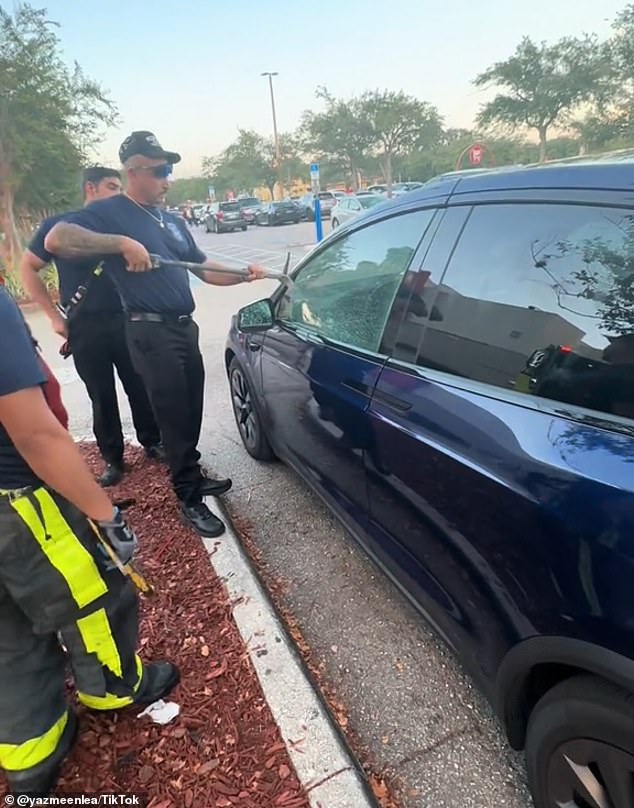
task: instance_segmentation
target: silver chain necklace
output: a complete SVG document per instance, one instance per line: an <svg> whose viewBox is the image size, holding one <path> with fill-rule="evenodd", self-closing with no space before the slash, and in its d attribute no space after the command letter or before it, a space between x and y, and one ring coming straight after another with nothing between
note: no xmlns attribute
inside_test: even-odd
<svg viewBox="0 0 634 808"><path fill-rule="evenodd" d="M154 220L158 224L160 228L164 229L165 225L161 211L158 208L158 217L148 210L142 205L135 200L126 193L124 195L139 208Z"/></svg>

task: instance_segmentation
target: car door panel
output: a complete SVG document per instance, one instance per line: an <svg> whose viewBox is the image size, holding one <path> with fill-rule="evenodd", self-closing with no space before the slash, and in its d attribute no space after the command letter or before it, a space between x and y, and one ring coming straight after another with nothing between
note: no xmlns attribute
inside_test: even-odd
<svg viewBox="0 0 634 808"><path fill-rule="evenodd" d="M262 390L269 432L278 452L302 470L331 500L349 521L366 524L367 502L364 454L367 449L367 407L385 358L378 351L384 323L403 277L435 215L432 211L410 211L400 216L391 216L372 227L345 233L312 256L294 279L293 287L283 292L276 305L277 324L267 332L262 354Z"/></svg>
<svg viewBox="0 0 634 808"><path fill-rule="evenodd" d="M631 544L625 542L625 525L634 523L634 502L628 464L634 456L634 437L607 431L599 415L576 407L609 407L616 416L632 412L630 344L624 336L605 340L608 321L596 328L606 298L576 293L577 252L584 249L590 278L598 277L607 265L629 266L630 232L634 217L625 211L584 208L575 197L573 205L547 205L519 211L501 204L480 211L461 230L459 242L418 320L402 318L394 343L395 356L382 371L369 409L372 449L368 454L369 531L376 542L398 541L411 560L407 581L432 622L467 661L486 690L506 649L522 638L545 631L602 642L609 633L613 646L627 648L627 606L606 587L605 568L620 576L634 572ZM541 373L530 360L550 342L563 347L553 350L560 358ZM609 522L612 540L597 542ZM544 281L540 249L544 251L549 277ZM573 302L564 301L563 294L576 295ZM614 429L634 430L614 423Z"/></svg>
<svg viewBox="0 0 634 808"><path fill-rule="evenodd" d="M262 388L269 434L274 436L276 450L321 489L351 523L366 524L367 500L363 453L367 443L366 413L371 393L382 366L382 360L367 358L345 349L327 345L314 334L274 326L267 334L262 353Z"/></svg>

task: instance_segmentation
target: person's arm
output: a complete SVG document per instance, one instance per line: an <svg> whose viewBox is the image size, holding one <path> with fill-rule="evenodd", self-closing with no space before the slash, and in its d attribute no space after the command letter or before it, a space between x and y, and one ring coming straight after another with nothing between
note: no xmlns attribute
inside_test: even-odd
<svg viewBox="0 0 634 808"><path fill-rule="evenodd" d="M205 283L218 286L230 286L263 278L266 271L263 267L253 264L247 267L249 274L246 278L238 275L227 275L216 272L225 268L223 264L209 260L206 255L198 246L189 231L180 229L188 243L188 251L184 259L191 263L200 263L200 269L189 269L193 274Z"/></svg>
<svg viewBox="0 0 634 808"><path fill-rule="evenodd" d="M62 316L52 300L48 290L39 273L48 264L28 249L26 249L22 256L20 264L20 272L23 285L25 290L33 301L37 303L49 319L54 332L65 339L69 338L66 320Z"/></svg>
<svg viewBox="0 0 634 808"><path fill-rule="evenodd" d="M121 235L100 233L70 222L60 222L53 227L46 237L45 242L45 249L53 254L66 259L78 259L88 257L111 255L121 255L126 262L129 271L147 271L152 269L152 263L148 252L142 244L130 238Z"/></svg>
<svg viewBox="0 0 634 808"><path fill-rule="evenodd" d="M213 270L224 269L224 265L207 259L201 266L200 270L191 270L194 274L204 282L212 285L225 286L236 285L245 282L249 282L264 278L266 271L263 267L253 264L248 265L247 269L250 274L246 277L241 277L237 275L227 275L219 273Z"/></svg>
<svg viewBox="0 0 634 808"><path fill-rule="evenodd" d="M49 408L39 386L20 390L0 397L0 420L16 449L36 475L48 486L56 491L90 518L98 522L107 522L113 519L114 507L108 496L97 483L81 456L71 436L62 426Z"/></svg>

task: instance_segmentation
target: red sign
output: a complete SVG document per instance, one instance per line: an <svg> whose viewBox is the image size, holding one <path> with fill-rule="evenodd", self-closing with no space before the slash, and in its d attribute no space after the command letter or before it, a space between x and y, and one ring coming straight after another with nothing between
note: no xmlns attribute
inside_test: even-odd
<svg viewBox="0 0 634 808"><path fill-rule="evenodd" d="M483 155L483 148L478 145L474 145L469 151L469 161L471 165L478 165L481 163Z"/></svg>

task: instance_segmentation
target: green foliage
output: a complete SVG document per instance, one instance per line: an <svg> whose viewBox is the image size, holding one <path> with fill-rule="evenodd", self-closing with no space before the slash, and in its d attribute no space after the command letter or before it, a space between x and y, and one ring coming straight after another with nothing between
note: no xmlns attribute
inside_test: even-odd
<svg viewBox="0 0 634 808"><path fill-rule="evenodd" d="M166 197L167 203L171 206L181 205L189 200L196 202L206 201L208 194L208 188L211 183L204 177L194 177L192 178L184 178L176 180L171 184Z"/></svg>
<svg viewBox="0 0 634 808"><path fill-rule="evenodd" d="M372 141L372 134L369 123L362 114L360 99L335 99L325 87L319 87L316 93L317 98L325 102L325 109L319 113L308 109L303 114L300 130L301 142L305 151L329 171L336 171L339 177L344 177L356 186L357 173L363 165Z"/></svg>
<svg viewBox="0 0 634 808"><path fill-rule="evenodd" d="M478 116L478 124L484 128L494 125L509 131L521 126L536 130L540 139L540 160L546 160L547 131L554 125L564 125L569 121L571 114L583 104L597 98L603 93L609 72L604 50L599 47L595 38L587 36L581 39L566 37L551 45L544 42L537 44L527 37L523 38L513 55L504 61L496 63L475 78L475 85L479 87L497 86L504 90L483 106Z"/></svg>
<svg viewBox="0 0 634 808"><path fill-rule="evenodd" d="M21 211L54 210L72 206L76 201L81 166L101 137L103 128L114 123L117 117L115 108L99 85L85 76L79 66L69 69L61 58L55 23L48 19L45 10L19 3L13 16L0 6L0 230L5 235L0 244L0 261L10 268L14 265L21 245L15 216Z"/></svg>
<svg viewBox="0 0 634 808"><path fill-rule="evenodd" d="M295 170L304 171L305 167L299 155L296 137L290 134L279 134L280 161L278 166L273 141L260 135L256 131L240 129L238 137L225 151L215 158L206 157L203 161L203 173L210 179L216 190L216 195L220 197L230 190L235 193L253 193L254 189L260 186L267 186L272 196L275 183L281 181Z"/></svg>

